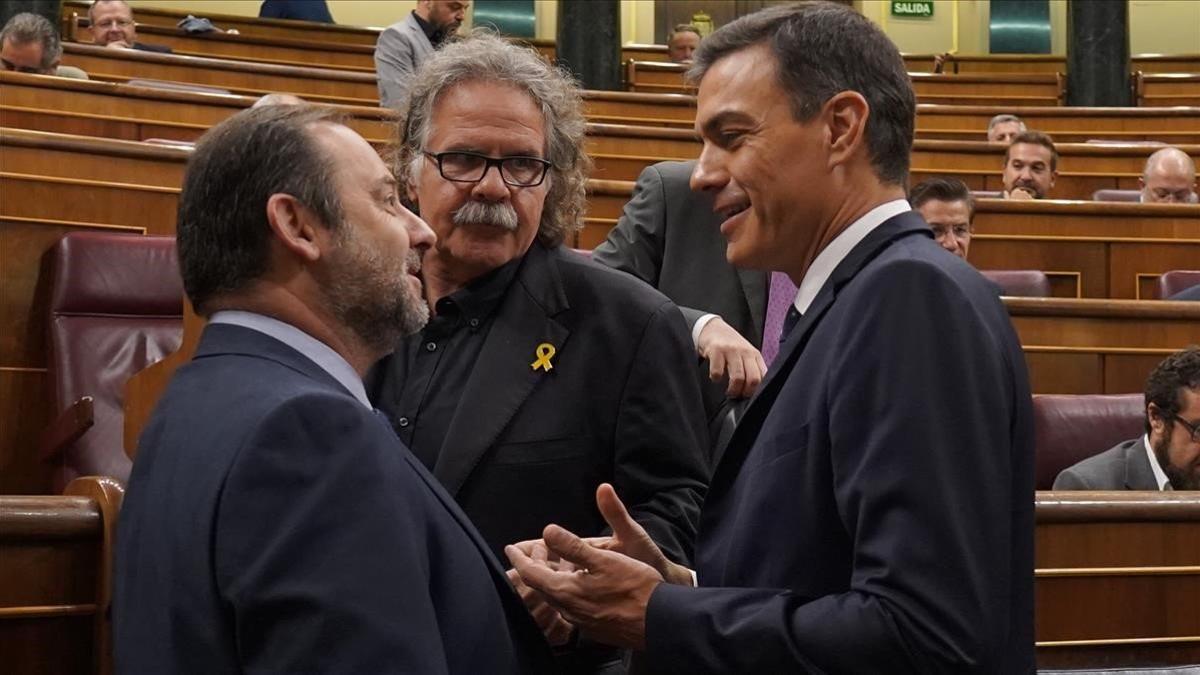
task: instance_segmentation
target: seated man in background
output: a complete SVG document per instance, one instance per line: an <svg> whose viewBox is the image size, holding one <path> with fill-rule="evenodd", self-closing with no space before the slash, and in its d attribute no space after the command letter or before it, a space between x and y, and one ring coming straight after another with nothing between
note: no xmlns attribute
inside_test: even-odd
<svg viewBox="0 0 1200 675"><path fill-rule="evenodd" d="M4 70L79 79L88 79L87 73L77 68L59 65L62 53L61 43L57 32L52 24L40 15L26 12L13 15L0 31L0 65Z"/></svg>
<svg viewBox="0 0 1200 675"><path fill-rule="evenodd" d="M179 206L177 250L185 290L197 312L209 319L193 358L171 380L141 437L119 520L112 612L116 672L125 673L507 673L545 672L551 658L544 640L499 566L465 516L370 406L360 378L373 361L389 351L397 338L422 327L429 313L421 298L418 252L433 245L431 229L399 202L394 177L371 147L329 110L306 106L267 106L238 113L204 134L188 164Z"/></svg>
<svg viewBox="0 0 1200 675"><path fill-rule="evenodd" d="M702 38L698 28L690 24L678 24L668 37L667 43L669 60L673 62L691 64L693 54L698 47Z"/></svg>
<svg viewBox="0 0 1200 675"><path fill-rule="evenodd" d="M1154 152L1147 160L1140 182L1142 203L1165 203L1192 204L1197 203L1195 162L1184 152L1176 148L1168 147Z"/></svg>
<svg viewBox="0 0 1200 675"><path fill-rule="evenodd" d="M1145 434L1140 438L1128 440L1098 455L1088 458L1061 472L1053 484L1054 490L1200 490L1200 347L1192 346L1169 356L1156 367L1148 378L1145 390Z"/></svg>
<svg viewBox="0 0 1200 675"><path fill-rule="evenodd" d="M400 437L458 501L496 553L510 543L539 537L546 522L567 522L587 535L601 535L607 527L592 498L597 485L611 480L634 516L672 560L690 561L698 514L706 487L708 441L694 351L679 307L643 282L588 260L562 245L582 226L590 161L585 151L585 124L577 85L532 50L483 33L442 46L417 71L407 109L401 111L394 169L409 197L439 237L422 261L425 296L433 317L423 331L403 340L374 370L367 388ZM561 659L563 672L622 672L620 651L587 645Z"/></svg>
<svg viewBox="0 0 1200 675"><path fill-rule="evenodd" d="M1018 116L1010 114L998 114L989 121L987 132L987 142L1009 144L1019 134L1026 131L1026 125Z"/></svg>
<svg viewBox="0 0 1200 675"><path fill-rule="evenodd" d="M123 0L96 0L88 9L90 30L94 44L110 48L131 49L160 53L171 53L172 49L167 46L142 43L137 40L136 27L130 6Z"/></svg>
<svg viewBox="0 0 1200 675"><path fill-rule="evenodd" d="M470 3L464 0L418 0L416 8L403 20L390 26L381 33L377 41L374 57L381 106L394 109L403 104L417 69L439 46L454 36L465 19L465 15Z"/></svg>
<svg viewBox="0 0 1200 675"><path fill-rule="evenodd" d="M1057 175L1058 154L1050 135L1037 131L1024 131L1015 136L1006 150L1002 177L1003 185L1003 198L1020 200L1043 199L1054 186Z"/></svg>
<svg viewBox="0 0 1200 675"><path fill-rule="evenodd" d="M973 231L973 220L975 209L974 200L967 186L960 179L946 178L931 178L918 184L911 189L909 199L910 204L930 226L939 245L961 258L966 260Z"/></svg>
<svg viewBox="0 0 1200 675"><path fill-rule="evenodd" d="M710 417L717 412L726 397L745 398L753 394L777 352L785 314L797 290L786 276L751 270L737 270L725 260L726 243L719 230L722 219L715 211L712 194L693 192L688 185L696 162L660 162L643 170L616 226L593 252L593 260L639 277L681 306L699 356L708 361L707 371L713 386L705 387L706 409ZM782 276L783 288L772 278ZM770 304L768 294L777 301Z"/></svg>

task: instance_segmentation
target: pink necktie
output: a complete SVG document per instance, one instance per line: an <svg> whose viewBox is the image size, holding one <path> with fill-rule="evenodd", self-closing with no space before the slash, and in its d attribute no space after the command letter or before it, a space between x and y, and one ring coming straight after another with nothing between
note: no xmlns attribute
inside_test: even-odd
<svg viewBox="0 0 1200 675"><path fill-rule="evenodd" d="M771 272L763 334L762 352L765 362L769 368L778 354L785 318L796 297L797 288L786 274L781 272Z"/></svg>

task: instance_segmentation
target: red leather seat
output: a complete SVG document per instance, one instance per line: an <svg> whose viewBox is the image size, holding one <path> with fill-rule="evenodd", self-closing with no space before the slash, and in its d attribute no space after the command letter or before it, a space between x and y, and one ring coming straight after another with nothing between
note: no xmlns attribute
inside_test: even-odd
<svg viewBox="0 0 1200 675"><path fill-rule="evenodd" d="M1036 490L1050 490L1058 473L1082 460L1103 452L1123 441L1138 437L1144 433L1145 406L1143 393L1117 395L1034 395L1033 400L1035 438Z"/></svg>
<svg viewBox="0 0 1200 675"><path fill-rule="evenodd" d="M1200 284L1200 270L1175 270L1166 272L1159 277L1158 286L1158 299L1166 299L1177 294Z"/></svg>
<svg viewBox="0 0 1200 675"><path fill-rule="evenodd" d="M1050 282L1044 272L1037 270L980 270L981 274L1000 287L1004 296L1032 297L1050 297Z"/></svg>
<svg viewBox="0 0 1200 675"><path fill-rule="evenodd" d="M1095 191L1091 196L1092 201L1111 202L1139 202L1141 194L1140 190L1112 189L1101 189Z"/></svg>
<svg viewBox="0 0 1200 675"><path fill-rule="evenodd" d="M41 457L55 465L54 488L57 493L76 477L86 475L110 476L124 483L132 466L123 449L123 405L125 385L129 377L178 349L182 336L182 284L179 273L174 237L81 232L68 234L47 254L50 294L48 324L49 370L53 408L61 416L43 438Z"/></svg>

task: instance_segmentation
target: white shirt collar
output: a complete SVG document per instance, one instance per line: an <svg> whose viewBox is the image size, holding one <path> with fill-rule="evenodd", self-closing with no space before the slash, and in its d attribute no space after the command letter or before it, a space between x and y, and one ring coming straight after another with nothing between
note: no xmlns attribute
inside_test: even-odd
<svg viewBox="0 0 1200 675"><path fill-rule="evenodd" d="M280 341L299 352L327 372L368 409L373 408L366 394L364 385L358 374L346 360L329 346L292 325L261 314L238 310L223 310L214 313L209 320L209 324L226 324L239 326L260 332Z"/></svg>
<svg viewBox="0 0 1200 675"><path fill-rule="evenodd" d="M1143 434L1143 446L1145 450L1157 485L1160 491L1169 491L1173 490L1168 478L1162 468L1148 440L1148 435Z"/></svg>
<svg viewBox="0 0 1200 675"><path fill-rule="evenodd" d="M817 256L805 274L798 287L798 292L794 303L795 307L801 314L805 313L832 273L850 252L857 245L871 232L884 222L897 215L911 210L909 203L903 199L897 199L879 205L869 211L836 236Z"/></svg>

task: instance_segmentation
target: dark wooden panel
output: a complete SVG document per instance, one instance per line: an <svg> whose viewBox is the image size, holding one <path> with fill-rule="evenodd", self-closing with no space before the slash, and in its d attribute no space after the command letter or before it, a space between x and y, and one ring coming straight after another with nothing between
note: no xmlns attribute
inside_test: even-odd
<svg viewBox="0 0 1200 675"><path fill-rule="evenodd" d="M41 369L13 369L0 366L0 494L42 494L50 490L52 468L36 459L37 439L52 419L48 405L47 374Z"/></svg>

